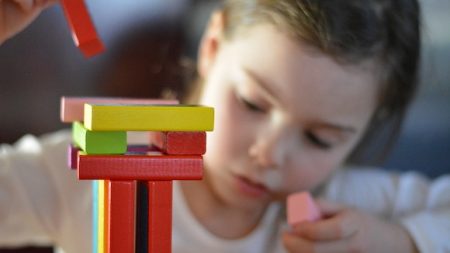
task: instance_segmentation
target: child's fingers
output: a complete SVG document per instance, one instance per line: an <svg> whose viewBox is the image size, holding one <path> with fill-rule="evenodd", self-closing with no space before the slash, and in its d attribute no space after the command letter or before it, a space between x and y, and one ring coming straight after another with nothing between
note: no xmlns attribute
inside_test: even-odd
<svg viewBox="0 0 450 253"><path fill-rule="evenodd" d="M45 8L57 2L57 0L13 0L14 2L20 6L21 10L25 12L30 12L39 9Z"/></svg>
<svg viewBox="0 0 450 253"><path fill-rule="evenodd" d="M301 223L293 227L293 233L310 240L319 241L323 241L338 240L347 238L351 236L357 232L357 228L356 223L349 211L344 211L331 218L325 219L315 222L307 222Z"/></svg>
<svg viewBox="0 0 450 253"><path fill-rule="evenodd" d="M282 234L282 241L284 246L289 253L295 253L300 252L305 253L314 252L314 250L313 243L305 239L295 235L288 232Z"/></svg>
<svg viewBox="0 0 450 253"><path fill-rule="evenodd" d="M357 245L352 245L351 240L347 240L342 240L327 242L322 242L314 244L314 253L340 253L359 252L363 252L359 246Z"/></svg>
<svg viewBox="0 0 450 253"><path fill-rule="evenodd" d="M34 0L15 0L13 1L17 3L24 12L28 12L32 10L34 6Z"/></svg>
<svg viewBox="0 0 450 253"><path fill-rule="evenodd" d="M282 238L283 244L286 249L289 253L341 253L356 252L360 252L361 247L353 243L351 239L345 239L332 241L320 242L315 242L289 233L285 233Z"/></svg>
<svg viewBox="0 0 450 253"><path fill-rule="evenodd" d="M317 199L316 202L317 207L319 208L322 214L322 216L326 217L328 216L332 216L339 212L340 212L346 209L346 208L344 205L328 201L321 199Z"/></svg>

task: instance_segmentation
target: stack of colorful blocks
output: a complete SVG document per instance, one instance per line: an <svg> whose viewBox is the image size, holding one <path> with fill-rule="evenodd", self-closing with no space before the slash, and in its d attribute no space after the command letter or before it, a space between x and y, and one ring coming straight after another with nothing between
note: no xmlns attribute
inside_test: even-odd
<svg viewBox="0 0 450 253"><path fill-rule="evenodd" d="M93 180L93 252L98 253L132 253L136 252L167 253L171 252L172 202L172 180L200 180L203 174L203 163L202 156L206 150L206 131L212 131L214 122L214 111L211 107L176 105L177 101L157 100L136 100L85 98L61 98L61 115L63 122L73 122L73 144L69 150L69 166L77 171L79 180ZM127 144L127 131L149 131L149 146L133 146Z"/></svg>

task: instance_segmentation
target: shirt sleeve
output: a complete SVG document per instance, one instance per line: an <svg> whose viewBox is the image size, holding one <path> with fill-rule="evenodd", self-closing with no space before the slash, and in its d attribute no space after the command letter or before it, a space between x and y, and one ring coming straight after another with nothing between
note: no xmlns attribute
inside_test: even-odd
<svg viewBox="0 0 450 253"><path fill-rule="evenodd" d="M325 190L325 198L352 206L377 216L403 224L414 240L421 253L450 253L450 176L446 175L434 180L430 180L419 174L412 172L401 174L392 173L385 171L373 169L347 169L337 173Z"/></svg>
<svg viewBox="0 0 450 253"><path fill-rule="evenodd" d="M69 241L78 242L79 245L85 245L90 238L90 230L86 230L90 225L90 183L77 181L76 172L67 169L67 146L70 142L70 132L62 131L38 138L29 135L22 138L14 145L0 145L0 246L5 247L12 247L28 245L61 245L70 248ZM90 249L89 244L86 249L78 252L86 252ZM84 236L89 237L80 242Z"/></svg>

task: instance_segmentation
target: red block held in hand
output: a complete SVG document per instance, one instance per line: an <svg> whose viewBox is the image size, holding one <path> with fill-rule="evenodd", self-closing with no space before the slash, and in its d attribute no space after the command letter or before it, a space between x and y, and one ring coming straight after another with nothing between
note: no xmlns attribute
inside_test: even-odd
<svg viewBox="0 0 450 253"><path fill-rule="evenodd" d="M86 57L90 57L100 53L104 51L104 46L98 36L89 14L85 4L83 0L61 0L61 4L63 8L65 14L72 31L72 36L76 45L83 53Z"/></svg>

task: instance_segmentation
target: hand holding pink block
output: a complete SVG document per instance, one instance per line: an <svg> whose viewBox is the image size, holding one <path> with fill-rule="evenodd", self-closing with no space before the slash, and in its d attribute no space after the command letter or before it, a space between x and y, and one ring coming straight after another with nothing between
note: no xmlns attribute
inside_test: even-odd
<svg viewBox="0 0 450 253"><path fill-rule="evenodd" d="M305 221L316 221L321 219L321 214L319 209L311 196L308 192L301 192L299 193L295 193L288 196L287 201L287 218L288 224L292 226L298 223Z"/></svg>

